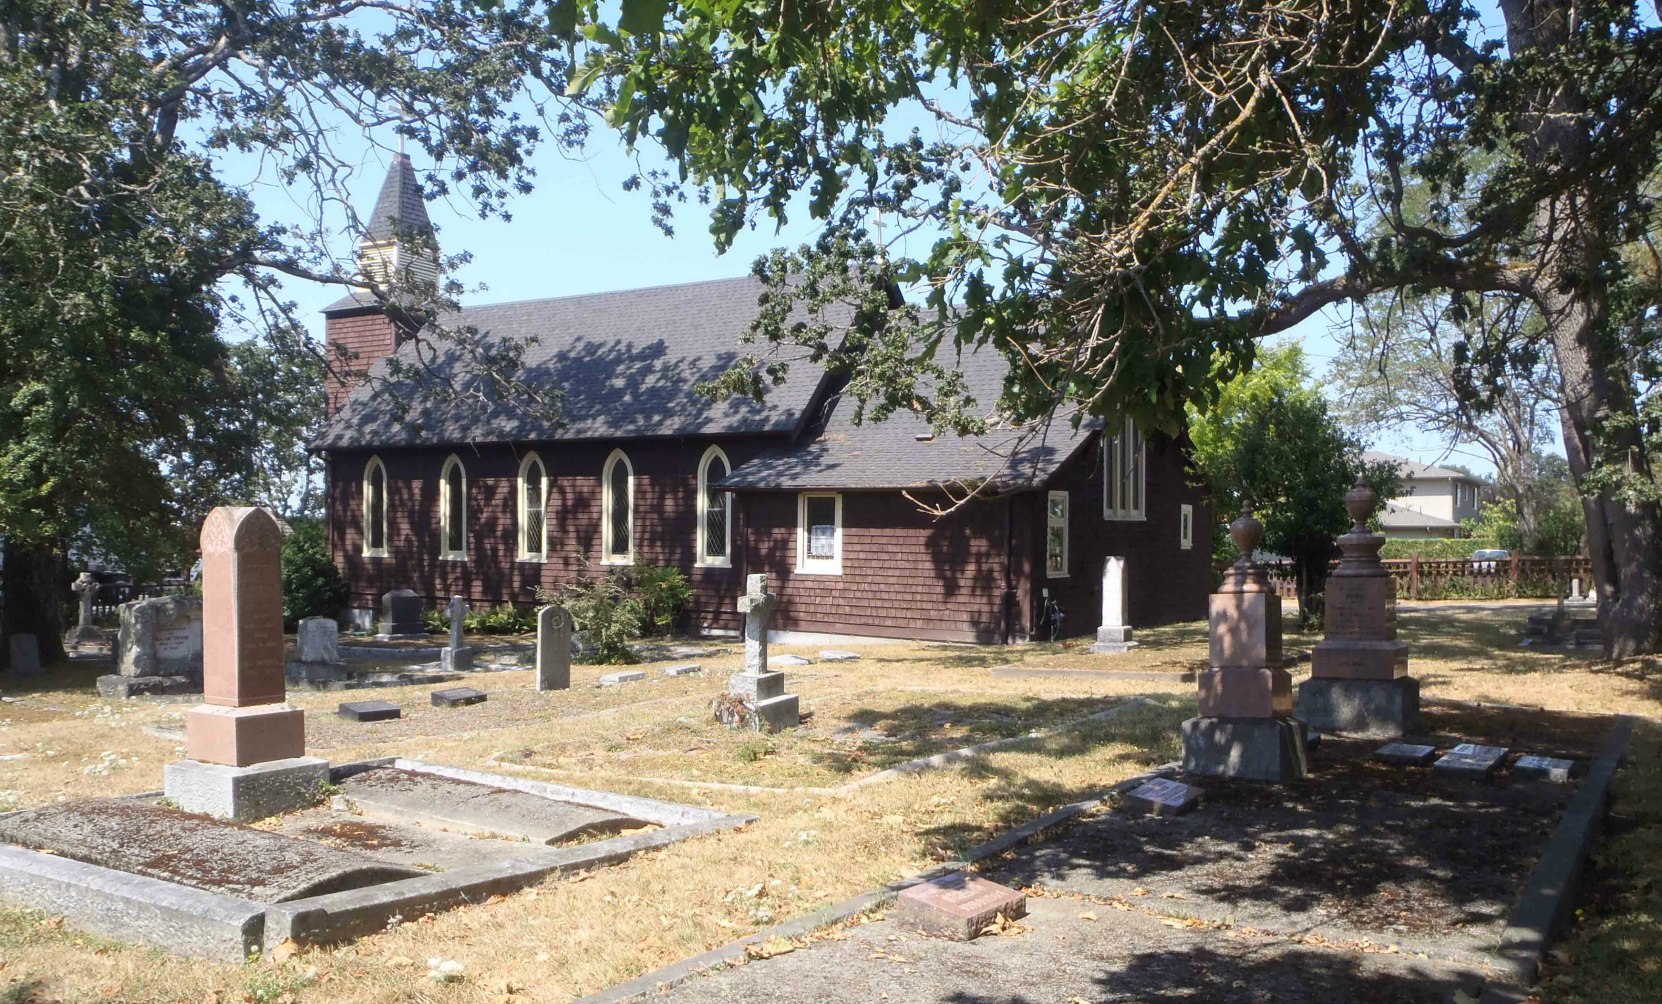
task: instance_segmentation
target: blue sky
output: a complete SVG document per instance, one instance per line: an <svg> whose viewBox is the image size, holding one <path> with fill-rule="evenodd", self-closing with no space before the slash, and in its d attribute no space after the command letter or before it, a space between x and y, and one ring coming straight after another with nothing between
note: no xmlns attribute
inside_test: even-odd
<svg viewBox="0 0 1662 1004"><path fill-rule="evenodd" d="M747 273L755 257L775 247L809 241L815 232L802 212L781 232L768 223L742 235L730 252L718 256L707 233L705 208L691 203L679 208L674 239L652 227L647 196L623 191L622 184L637 166L610 132L597 128L581 158L564 154L546 143L533 160L538 175L534 192L511 202L512 222L479 219L465 203L439 201L428 204L443 249L471 251L474 260L454 276L470 289L465 302L484 303L569 295L730 277ZM222 179L247 187L264 219L301 222L309 212L267 174L262 176L253 161L222 160ZM359 141L358 170L350 188L358 212L368 212L387 170L394 140L390 133L376 138L384 147ZM1444 444L1409 429L1370 445L1428 462L1449 461L1487 470L1487 461L1465 452L1447 453ZM1330 331L1349 319L1345 311L1331 310L1307 321L1282 338L1302 341L1314 368L1323 368L1339 349ZM313 335L321 340L324 328L318 310L341 295L340 288L286 279L285 295L296 302ZM351 255L353 241L341 218L330 219L335 253L344 259ZM897 253L922 253L924 247L900 247Z"/></svg>

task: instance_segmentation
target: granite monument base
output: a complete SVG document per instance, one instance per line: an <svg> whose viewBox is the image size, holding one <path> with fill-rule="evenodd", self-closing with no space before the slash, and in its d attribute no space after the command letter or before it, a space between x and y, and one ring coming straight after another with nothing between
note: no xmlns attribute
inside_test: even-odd
<svg viewBox="0 0 1662 1004"><path fill-rule="evenodd" d="M472 646L464 646L459 648L446 648L440 651L440 664L442 672L463 672L472 671L474 667L474 659L477 649Z"/></svg>
<svg viewBox="0 0 1662 1004"><path fill-rule="evenodd" d="M330 780L329 763L323 759L302 756L239 767L189 760L175 761L164 766L164 794L183 811L200 813L239 822L246 822L315 805L319 801L322 784Z"/></svg>
<svg viewBox="0 0 1662 1004"><path fill-rule="evenodd" d="M1239 718L1197 717L1182 722L1183 753L1182 770L1190 774L1277 782L1301 779L1307 774L1307 729L1304 722L1294 718Z"/></svg>
<svg viewBox="0 0 1662 1004"><path fill-rule="evenodd" d="M1417 678L1400 677L1393 679L1356 679L1312 678L1300 685L1297 703L1297 716L1313 728L1374 736L1393 737L1416 733L1420 728L1420 687Z"/></svg>
<svg viewBox="0 0 1662 1004"><path fill-rule="evenodd" d="M1098 627L1096 639L1091 648L1092 654L1120 654L1128 651L1137 646L1137 642L1131 640L1132 629L1128 627Z"/></svg>

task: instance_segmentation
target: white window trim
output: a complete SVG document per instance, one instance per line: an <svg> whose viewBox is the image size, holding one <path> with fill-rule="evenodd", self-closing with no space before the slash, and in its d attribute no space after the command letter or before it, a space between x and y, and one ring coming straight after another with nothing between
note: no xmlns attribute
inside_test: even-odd
<svg viewBox="0 0 1662 1004"><path fill-rule="evenodd" d="M706 547L707 527L708 472L711 460L719 456L727 472L732 472L732 464L723 450L718 445L711 445L702 456L697 470L696 537L696 567L727 568L732 567L732 521L733 505L731 492L723 492L724 505L726 512L724 557L714 558L708 556Z"/></svg>
<svg viewBox="0 0 1662 1004"><path fill-rule="evenodd" d="M387 557L390 538L389 499L390 484L384 463L377 454L367 461L363 472L361 502L363 510L363 527L362 554L366 557ZM369 488L371 472L378 469L381 473L382 492L381 497L382 548L370 548L371 532L371 514L369 508Z"/></svg>
<svg viewBox="0 0 1662 1004"><path fill-rule="evenodd" d="M1067 491L1052 491L1047 493L1045 513L1045 561L1047 578L1068 578L1071 558L1070 495ZM1061 565L1063 570L1058 573L1050 570L1050 530L1057 525L1050 511L1051 503L1058 500L1062 501L1062 512L1059 525L1062 529Z"/></svg>
<svg viewBox="0 0 1662 1004"><path fill-rule="evenodd" d="M805 492L798 495L798 523L795 571L802 574L841 575L843 570L843 497L841 493L823 492ZM829 560L808 558L808 529L806 519L807 500L811 498L830 498L834 500L834 543L835 557Z"/></svg>
<svg viewBox="0 0 1662 1004"><path fill-rule="evenodd" d="M635 545L634 521L635 481L632 464L622 449L614 449L608 457L602 471L602 530L600 542L601 565L632 565L634 561ZM629 549L627 555L614 555L609 551L612 537L612 476L614 467L621 461L627 472L627 516L629 523Z"/></svg>
<svg viewBox="0 0 1662 1004"><path fill-rule="evenodd" d="M1104 477L1103 512L1104 519L1110 521L1146 521L1147 489L1146 442L1132 419L1125 418L1118 433L1110 436L1105 428L1102 448ZM1111 451L1110 444L1115 441L1124 442L1129 436L1135 436L1137 443L1136 469L1138 505L1115 507L1113 496L1115 486L1123 483L1123 470L1110 468Z"/></svg>
<svg viewBox="0 0 1662 1004"><path fill-rule="evenodd" d="M1179 511L1180 521L1179 529L1180 537L1180 550L1191 550L1193 546L1193 531L1194 525L1192 504L1180 504Z"/></svg>
<svg viewBox="0 0 1662 1004"><path fill-rule="evenodd" d="M452 454L447 459L441 469L438 485L440 524L440 560L467 561L468 476L464 465L456 454ZM453 468L460 470L462 479L461 532L462 549L454 551L449 548L451 521L448 487L450 473Z"/></svg>
<svg viewBox="0 0 1662 1004"><path fill-rule="evenodd" d="M530 451L521 462L516 482L517 540L517 561L546 562L549 542L547 506L549 494L549 483L547 470L536 451ZM527 473L534 464L541 474L542 538L542 548L540 552L533 552L527 547L528 539L527 531L528 527L525 484Z"/></svg>

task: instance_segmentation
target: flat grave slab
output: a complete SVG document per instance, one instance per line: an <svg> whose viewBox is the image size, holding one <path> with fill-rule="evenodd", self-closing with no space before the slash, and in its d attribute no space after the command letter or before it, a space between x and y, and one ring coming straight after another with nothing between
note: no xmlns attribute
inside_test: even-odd
<svg viewBox="0 0 1662 1004"><path fill-rule="evenodd" d="M435 691L431 695L432 704L436 707L449 708L466 706L481 703L487 701L487 696L484 692L471 688L459 687Z"/></svg>
<svg viewBox="0 0 1662 1004"><path fill-rule="evenodd" d="M608 835L647 824L627 815L573 803L556 801L527 793L415 771L386 767L355 774L342 782L343 796L366 816L398 822L415 821L460 831L509 836L547 845L578 836Z"/></svg>
<svg viewBox="0 0 1662 1004"><path fill-rule="evenodd" d="M376 701L344 702L338 706L337 716L350 721L363 722L372 722L399 719L402 713L400 707L390 702Z"/></svg>
<svg viewBox="0 0 1662 1004"><path fill-rule="evenodd" d="M1393 742L1384 745L1374 751L1372 758L1381 762L1404 766L1426 766L1436 759L1436 748L1430 745Z"/></svg>
<svg viewBox="0 0 1662 1004"><path fill-rule="evenodd" d="M616 672L602 675L599 679L599 686L605 687L622 685L627 683L638 682L646 679L646 672L638 670Z"/></svg>
<svg viewBox="0 0 1662 1004"><path fill-rule="evenodd" d="M822 662L836 662L855 661L861 658L859 654L851 651L830 649L819 651L818 656Z"/></svg>
<svg viewBox="0 0 1662 1004"><path fill-rule="evenodd" d="M1026 915L1026 898L1020 891L962 872L953 873L910 887L899 894L896 907L891 916L896 926L958 941L970 941L979 935L1000 916L1013 920Z"/></svg>
<svg viewBox="0 0 1662 1004"><path fill-rule="evenodd" d="M1128 811L1148 813L1154 815L1182 815L1196 808L1203 801L1204 791L1196 786L1165 778L1154 778L1124 793L1122 804Z"/></svg>
<svg viewBox="0 0 1662 1004"><path fill-rule="evenodd" d="M1512 772L1517 777L1542 780L1560 784L1566 783L1570 780L1575 764L1573 760L1532 755L1521 756L1513 765Z"/></svg>
<svg viewBox="0 0 1662 1004"><path fill-rule="evenodd" d="M1434 762L1433 769L1439 772L1453 775L1487 777L1499 769L1508 751L1505 747L1490 746L1468 743L1457 744L1449 753Z"/></svg>
<svg viewBox="0 0 1662 1004"><path fill-rule="evenodd" d="M770 657L768 663L770 669L777 666L804 666L812 664L812 660L800 656L788 654Z"/></svg>
<svg viewBox="0 0 1662 1004"><path fill-rule="evenodd" d="M214 893L274 903L369 886L424 874L421 870L387 864L368 857L234 823L190 814L133 799L97 799L46 806L0 817L0 840L35 850Z"/></svg>
<svg viewBox="0 0 1662 1004"><path fill-rule="evenodd" d="M703 658L718 655L721 650L715 647L701 646L676 645L667 648L664 653L670 658L684 659L691 658Z"/></svg>
<svg viewBox="0 0 1662 1004"><path fill-rule="evenodd" d="M678 677L698 674L702 672L701 664L691 663L683 663L664 667L662 671L665 676Z"/></svg>

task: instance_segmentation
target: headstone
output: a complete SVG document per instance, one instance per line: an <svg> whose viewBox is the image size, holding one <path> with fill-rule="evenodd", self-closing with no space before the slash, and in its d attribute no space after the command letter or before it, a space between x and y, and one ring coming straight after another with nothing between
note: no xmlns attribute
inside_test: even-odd
<svg viewBox="0 0 1662 1004"><path fill-rule="evenodd" d="M8 636L10 674L17 677L39 676L42 670L39 650L38 639L33 633L19 633Z"/></svg>
<svg viewBox="0 0 1662 1004"><path fill-rule="evenodd" d="M1433 769L1439 772L1456 775L1487 777L1495 772L1500 766L1508 752L1505 748L1466 743L1457 745L1447 754L1435 761Z"/></svg>
<svg viewBox="0 0 1662 1004"><path fill-rule="evenodd" d="M1001 917L1012 920L1026 915L1025 895L1019 891L964 872L954 872L907 888L899 894L891 919L897 927L919 930L931 935L959 941L968 941L982 934Z"/></svg>
<svg viewBox="0 0 1662 1004"><path fill-rule="evenodd" d="M466 706L481 703L487 701L487 696L484 692L471 688L459 687L439 690L431 693L431 702L434 707L450 708Z"/></svg>
<svg viewBox="0 0 1662 1004"><path fill-rule="evenodd" d="M812 664L811 660L800 656L787 654L773 657L769 661L769 666L803 666Z"/></svg>
<svg viewBox="0 0 1662 1004"><path fill-rule="evenodd" d="M700 674L702 671L701 665L694 663L684 663L663 667L664 676L677 677Z"/></svg>
<svg viewBox="0 0 1662 1004"><path fill-rule="evenodd" d="M462 596L453 596L446 609L450 619L449 644L441 653L441 670L448 672L462 672L472 670L476 651L474 647L463 645L465 620L470 607Z"/></svg>
<svg viewBox="0 0 1662 1004"><path fill-rule="evenodd" d="M1382 762L1405 766L1424 766L1431 763L1436 757L1435 746L1394 742L1382 746L1374 752L1373 758Z"/></svg>
<svg viewBox="0 0 1662 1004"><path fill-rule="evenodd" d="M189 596L163 596L137 600L121 605L117 647L117 675L128 677L185 677L200 681L204 673L203 600Z"/></svg>
<svg viewBox="0 0 1662 1004"><path fill-rule="evenodd" d="M327 762L304 756L304 714L286 702L280 559L283 535L275 519L264 508L224 507L211 511L201 531L203 608L204 703L186 714L186 760L165 767L165 790L184 810L226 815L239 821L310 804L319 784L329 778ZM272 791L287 793L274 799Z"/></svg>
<svg viewBox="0 0 1662 1004"><path fill-rule="evenodd" d="M345 702L338 705L337 716L351 721L362 722L372 722L397 719L401 718L401 707L386 701L372 700L371 701Z"/></svg>
<svg viewBox="0 0 1662 1004"><path fill-rule="evenodd" d="M299 620L297 631L296 653L299 661L306 664L337 664L342 662L339 651L339 626L333 619L324 617L309 617Z"/></svg>
<svg viewBox="0 0 1662 1004"><path fill-rule="evenodd" d="M1225 574L1223 583L1210 600L1210 668L1199 673L1199 716L1183 722L1183 771L1193 774L1273 781L1301 779L1307 772L1306 723L1292 717L1291 677L1282 664L1282 606L1265 569L1252 558L1265 530L1248 505L1230 527L1230 535L1242 557Z"/></svg>
<svg viewBox="0 0 1662 1004"><path fill-rule="evenodd" d="M102 632L93 625L93 605L101 585L91 573L83 571L70 587L79 600L78 624L65 639L68 646L81 646L101 643L104 639Z"/></svg>
<svg viewBox="0 0 1662 1004"><path fill-rule="evenodd" d="M841 650L821 650L818 655L822 662L837 662L854 661L860 658L859 654L851 651Z"/></svg>
<svg viewBox="0 0 1662 1004"><path fill-rule="evenodd" d="M1140 811L1154 815L1181 815L1193 809L1201 802L1204 793L1200 788L1171 779L1156 778L1134 788L1123 796L1122 804L1127 810Z"/></svg>
<svg viewBox="0 0 1662 1004"><path fill-rule="evenodd" d="M382 595L382 619L376 636L377 640L402 640L425 639L428 635L422 619L422 598L410 589L394 589Z"/></svg>
<svg viewBox="0 0 1662 1004"><path fill-rule="evenodd" d="M599 679L599 686L605 687L623 685L621 684L643 681L646 677L646 672L638 670L632 671L621 671L602 675Z"/></svg>
<svg viewBox="0 0 1662 1004"><path fill-rule="evenodd" d="M1109 556L1105 560L1102 582L1102 620L1091 652L1101 654L1115 654L1127 652L1137 644L1131 637L1131 629L1128 622L1129 612L1128 582L1125 558L1118 556Z"/></svg>
<svg viewBox="0 0 1662 1004"><path fill-rule="evenodd" d="M1313 727L1367 735L1398 736L1418 731L1420 718L1420 689L1418 680L1407 676L1407 644L1397 639L1395 579L1382 563L1379 554L1387 538L1370 532L1367 525L1378 505L1378 495L1360 481L1344 498L1354 526L1337 541L1343 557L1325 586L1325 638L1314 647L1311 658L1311 678L1299 688L1298 715Z"/></svg>
<svg viewBox="0 0 1662 1004"><path fill-rule="evenodd" d="M1567 783L1570 779L1575 765L1572 760L1531 755L1521 756L1513 765L1512 770L1513 775L1522 778L1538 779L1560 784Z"/></svg>
<svg viewBox="0 0 1662 1004"><path fill-rule="evenodd" d="M562 607L550 605L539 609L537 622L536 685L539 691L570 689L570 681L572 620L568 612Z"/></svg>
<svg viewBox="0 0 1662 1004"><path fill-rule="evenodd" d="M768 592L766 574L747 575L747 593L737 601L737 611L745 615L744 631L745 647L743 671L729 677L727 696L714 699L712 710L718 720L729 725L755 724L772 732L800 725L800 701L798 695L783 693L784 677L782 673L771 671L767 652L769 620L779 601L778 595Z"/></svg>

